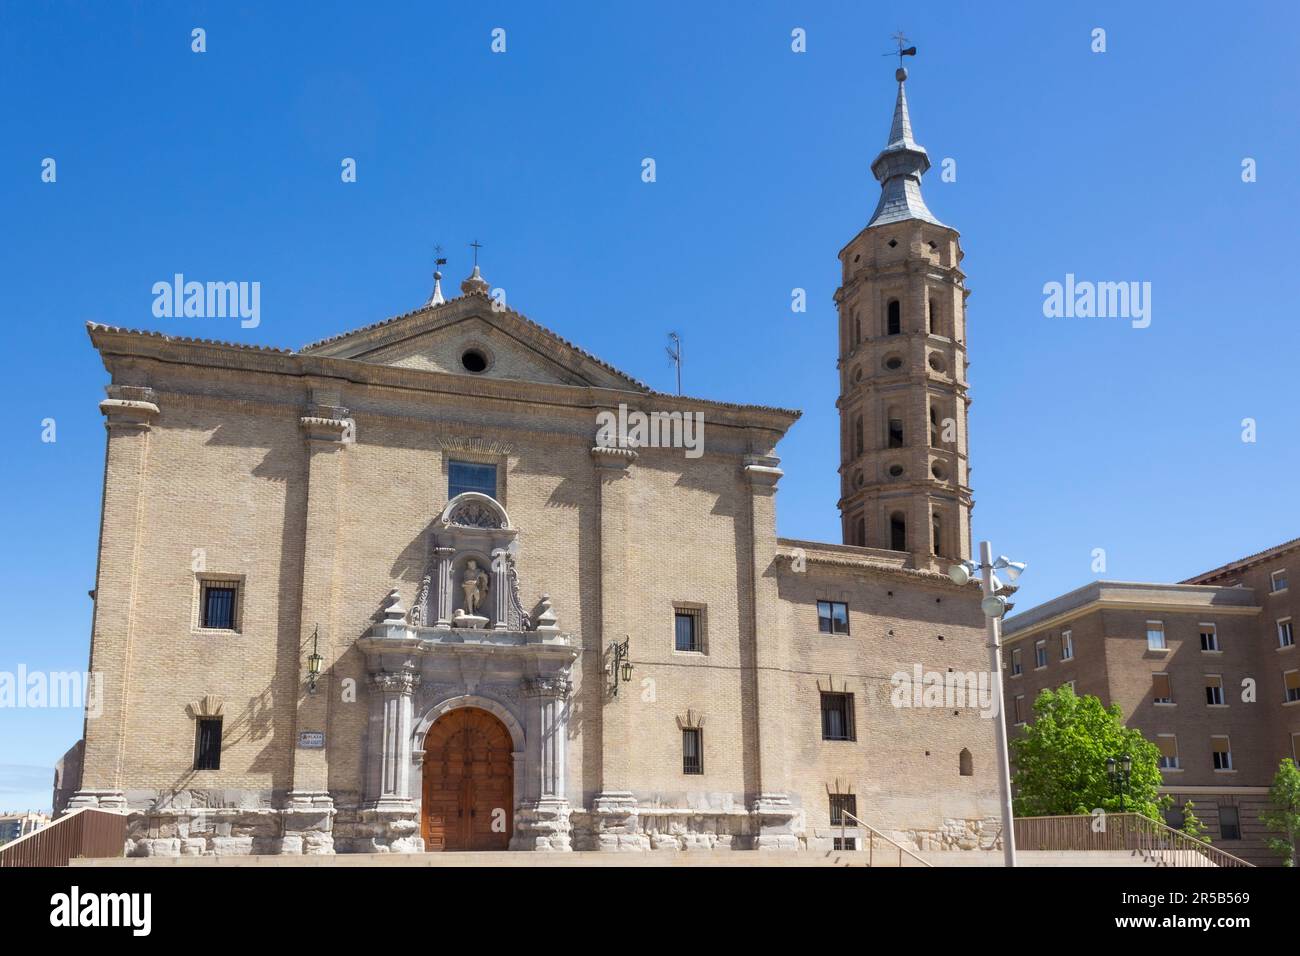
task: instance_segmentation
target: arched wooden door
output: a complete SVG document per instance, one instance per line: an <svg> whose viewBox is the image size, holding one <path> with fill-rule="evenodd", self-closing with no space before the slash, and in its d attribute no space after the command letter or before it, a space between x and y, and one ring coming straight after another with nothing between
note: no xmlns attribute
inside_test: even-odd
<svg viewBox="0 0 1300 956"><path fill-rule="evenodd" d="M422 829L426 850L507 850L513 823L513 789L512 740L506 726L492 714L479 708L468 707L451 710L437 719L425 736L423 769Z"/></svg>

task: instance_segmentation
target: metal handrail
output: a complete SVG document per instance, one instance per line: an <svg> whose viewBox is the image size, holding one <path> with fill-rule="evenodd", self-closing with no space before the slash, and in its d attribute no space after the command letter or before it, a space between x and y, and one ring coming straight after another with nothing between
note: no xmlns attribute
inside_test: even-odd
<svg viewBox="0 0 1300 956"><path fill-rule="evenodd" d="M868 866L872 866L874 862L874 839L878 837L898 850L899 854L898 867L902 867L902 857L904 853L926 868L934 868L931 864L854 815L840 808L841 824L841 840L845 839L846 826L844 822L845 818L852 820L859 827L868 831L869 835L869 853Z"/></svg>
<svg viewBox="0 0 1300 956"><path fill-rule="evenodd" d="M1254 867L1248 861L1139 813L1126 812L1106 815L1104 829L1094 830L1096 819L1093 815L1063 815L1019 818L1015 820L1017 844L1024 849L1075 850L1129 850L1158 865L1181 866Z"/></svg>

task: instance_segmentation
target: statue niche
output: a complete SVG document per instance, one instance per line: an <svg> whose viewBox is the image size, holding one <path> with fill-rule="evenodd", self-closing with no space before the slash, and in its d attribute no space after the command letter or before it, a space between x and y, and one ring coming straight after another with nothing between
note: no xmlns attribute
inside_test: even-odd
<svg viewBox="0 0 1300 956"><path fill-rule="evenodd" d="M520 600L515 558L518 547L517 532L501 505L488 495L467 491L451 500L430 528L428 560L417 597L408 616L410 624L427 627L525 631L533 628Z"/></svg>

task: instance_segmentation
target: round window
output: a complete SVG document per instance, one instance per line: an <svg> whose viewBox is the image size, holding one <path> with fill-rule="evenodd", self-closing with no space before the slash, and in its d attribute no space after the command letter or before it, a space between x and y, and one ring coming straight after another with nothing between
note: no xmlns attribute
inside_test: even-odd
<svg viewBox="0 0 1300 956"><path fill-rule="evenodd" d="M904 472L903 465L895 464L889 467L888 472L890 476L896 478L902 476Z"/></svg>
<svg viewBox="0 0 1300 956"><path fill-rule="evenodd" d="M932 464L932 475L939 480L946 480L947 476L947 472L942 463L937 461Z"/></svg>
<svg viewBox="0 0 1300 956"><path fill-rule="evenodd" d="M884 366L891 371L900 369L904 363L899 356L891 356L885 359Z"/></svg>
<svg viewBox="0 0 1300 956"><path fill-rule="evenodd" d="M946 362L940 353L936 352L930 353L928 362L931 369L937 372L942 373L946 371L947 367Z"/></svg>
<svg viewBox="0 0 1300 956"><path fill-rule="evenodd" d="M483 352L477 349L468 349L462 354L461 359L462 366L468 371L472 373L480 373L486 370L488 363L487 359Z"/></svg>

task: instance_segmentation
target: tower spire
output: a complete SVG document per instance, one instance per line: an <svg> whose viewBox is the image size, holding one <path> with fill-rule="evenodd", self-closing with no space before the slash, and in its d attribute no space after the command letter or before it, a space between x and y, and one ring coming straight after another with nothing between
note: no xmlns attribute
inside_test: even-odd
<svg viewBox="0 0 1300 956"><path fill-rule="evenodd" d="M871 165L872 174L882 184L881 198L867 226L871 226L911 219L917 219L943 226L926 205L921 192L921 178L930 167L927 151L914 140L905 88L908 71L900 65L895 75L898 89L888 142ZM904 55L915 55L915 47L903 51L900 44L900 64Z"/></svg>

